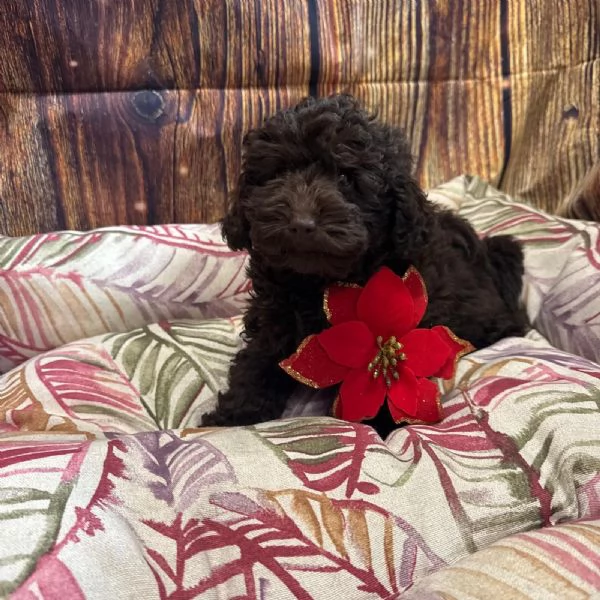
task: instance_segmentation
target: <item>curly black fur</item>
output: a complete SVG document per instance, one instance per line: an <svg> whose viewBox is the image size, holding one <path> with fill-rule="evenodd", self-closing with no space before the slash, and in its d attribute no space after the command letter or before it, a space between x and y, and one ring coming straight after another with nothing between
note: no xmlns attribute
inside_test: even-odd
<svg viewBox="0 0 600 600"><path fill-rule="evenodd" d="M445 325L479 349L507 336L524 334L528 322L519 302L523 272L523 253L518 243L506 235L481 240L465 220L430 203L412 176L413 164L407 141L399 130L381 123L363 110L352 96L338 95L325 99L309 99L268 119L263 127L249 132L244 141L244 161L237 194L223 223L223 233L231 248L250 251L249 275L253 284L253 295L244 320L247 346L238 353L231 367L228 392L220 393L216 410L203 418L204 425L245 425L279 418L297 383L277 366L280 360L290 355L304 337L328 327L321 307L325 286L339 280L363 284L383 264L402 276L410 264L420 271L428 287L429 305L421 326ZM380 415L375 425L382 435L394 427L388 415Z"/></svg>

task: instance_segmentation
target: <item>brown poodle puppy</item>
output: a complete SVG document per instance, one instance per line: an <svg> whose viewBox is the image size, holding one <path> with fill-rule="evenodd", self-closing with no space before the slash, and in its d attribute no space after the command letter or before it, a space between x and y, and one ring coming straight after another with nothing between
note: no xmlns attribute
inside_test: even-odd
<svg viewBox="0 0 600 600"><path fill-rule="evenodd" d="M412 176L413 162L405 136L397 129L381 123L362 109L352 96L338 95L324 99L309 99L268 119L261 128L249 132L244 141L244 159L237 194L223 223L223 233L231 249L248 249L250 257L249 272L254 291L244 321L247 346L238 353L230 370L228 391L220 394L215 412L204 416L203 425L230 426L252 424L279 418L298 383L277 365L295 351L302 339L327 327L323 306L324 287L340 280L362 285L384 264L401 276L411 264L419 270L427 285L429 304L421 326L445 325L480 349L506 336L521 336L527 330L527 318L520 304L523 270L523 253L518 243L506 235L481 240L465 220L430 203ZM395 426L384 408L373 424L383 436Z"/></svg>

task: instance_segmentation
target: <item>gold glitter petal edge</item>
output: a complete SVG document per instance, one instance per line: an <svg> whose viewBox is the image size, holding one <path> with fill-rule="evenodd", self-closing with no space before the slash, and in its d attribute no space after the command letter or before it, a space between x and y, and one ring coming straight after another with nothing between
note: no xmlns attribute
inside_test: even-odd
<svg viewBox="0 0 600 600"><path fill-rule="evenodd" d="M314 333L303 340L294 354L290 357L280 362L279 365L287 374L301 383L315 389L322 389L317 383L301 374L292 367L292 363L295 361L305 348L316 335Z"/></svg>
<svg viewBox="0 0 600 600"><path fill-rule="evenodd" d="M404 282L411 274L416 276L421 284L424 297L426 304L428 304L428 297L426 285L423 278L420 273L415 267L411 265L407 270L402 279Z"/></svg>
<svg viewBox="0 0 600 600"><path fill-rule="evenodd" d="M365 421L349 421L343 418L338 412L339 405L341 401L341 396L339 392L334 401L330 410L330 413L332 417L337 419L342 420L348 423L362 423Z"/></svg>
<svg viewBox="0 0 600 600"><path fill-rule="evenodd" d="M327 319L327 320L331 325L331 321L332 315L331 310L329 306L329 301L330 287L327 287L324 293L323 302L323 310Z"/></svg>
<svg viewBox="0 0 600 600"><path fill-rule="evenodd" d="M394 420L394 423L398 425L405 423L411 425L418 424L427 425L431 425L439 422L443 419L443 415L441 403L441 394L438 388L436 396L436 402L438 409L438 414L440 415L440 419L434 422L432 421L425 421L417 419L412 419L407 417L399 420L398 421Z"/></svg>
<svg viewBox="0 0 600 600"><path fill-rule="evenodd" d="M460 359L467 354L475 351L475 347L469 342L457 336L446 326L442 326L446 331L450 338L455 342L462 346L462 349L455 355L453 367L452 374L449 379L453 378L455 374L457 369L457 365Z"/></svg>
<svg viewBox="0 0 600 600"><path fill-rule="evenodd" d="M332 286L328 286L325 290L323 298L323 310L326 317L329 323L331 324L332 313L329 304L329 298L331 287L337 286L338 287L356 288L360 289L362 287L357 284L341 282L337 282Z"/></svg>

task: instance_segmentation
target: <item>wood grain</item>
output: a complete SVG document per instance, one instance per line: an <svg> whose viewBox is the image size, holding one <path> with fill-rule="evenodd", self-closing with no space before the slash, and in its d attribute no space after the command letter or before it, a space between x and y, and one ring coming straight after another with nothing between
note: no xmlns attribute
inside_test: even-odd
<svg viewBox="0 0 600 600"><path fill-rule="evenodd" d="M599 138L600 130L598 102L594 102L589 90L600 89L600 62L596 62L594 70L583 66L561 69L551 73L538 72L514 76L511 81L512 99L512 149L503 184L506 190L514 190L519 196L553 212L571 192L600 154Z"/></svg>
<svg viewBox="0 0 600 600"><path fill-rule="evenodd" d="M600 5L597 0L577 0L573 2L549 2L545 0L536 0L529 2L509 3L508 47L515 49L510 54L510 91L511 151L502 183L505 189L550 211L554 211L573 190L600 156Z"/></svg>
<svg viewBox="0 0 600 600"><path fill-rule="evenodd" d="M19 120L14 123L15 135L9 134L1 162L10 161L16 181L29 181L31 165L40 160L43 176L34 193L28 197L15 190L12 202L3 186L1 195L4 199L8 196L10 205L27 205L29 214L41 215L49 205L55 207L53 218L44 223L43 229L85 229L112 223L139 224L169 220L173 212L173 184L172 163L156 159L161 156L173 156L173 131L178 108L177 92L138 91L103 94L21 95L12 97L18 109L15 113ZM14 142L24 137L36 141L17 156L11 157ZM13 235L27 233L27 221L13 225Z"/></svg>
<svg viewBox="0 0 600 600"><path fill-rule="evenodd" d="M0 46L3 58L10 49L10 60L0 60L0 92L26 93L113 91L145 89L215 89L304 84L307 80L305 51L308 41L306 9L303 0L176 0L80 0L68 2L57 0L2 0L0 7Z"/></svg>
<svg viewBox="0 0 600 600"><path fill-rule="evenodd" d="M244 131L259 124L265 116L281 107L295 104L307 93L303 87L280 88L276 93L268 89L260 88L222 91L214 90L200 91L188 96L184 96L180 104L180 116L178 120L174 159L173 222L212 222L220 218L223 214L228 197L235 187L240 169L241 155L241 141Z"/></svg>
<svg viewBox="0 0 600 600"><path fill-rule="evenodd" d="M111 224L210 221L220 219L239 172L242 134L277 109L291 105L306 95L350 90L383 119L407 130L416 158L417 176L426 187L462 173L476 174L538 206L554 210L570 193L600 155L600 12L598 0L522 0L491 2L424 0L270 0L79 0L2 0L0 10L0 234L17 235L68 228L85 229Z"/></svg>
<svg viewBox="0 0 600 600"><path fill-rule="evenodd" d="M10 3L0 8L0 25L16 17L18 43L11 62L0 61L0 187L0 234L17 235L60 229L85 229L113 224L135 224L218 220L238 175L242 134L277 109L295 103L308 93L309 65L305 53L309 34L304 2L246 2L118 2L89 1L60 6L52 0L26 4ZM0 28L0 43L7 47L12 43L10 29Z"/></svg>
<svg viewBox="0 0 600 600"><path fill-rule="evenodd" d="M59 229L64 221L59 219L58 213L60 204L52 191L56 180L48 163L47 142L47 129L40 125L38 109L35 98L15 95L3 95L0 100L0 234L18 235Z"/></svg>

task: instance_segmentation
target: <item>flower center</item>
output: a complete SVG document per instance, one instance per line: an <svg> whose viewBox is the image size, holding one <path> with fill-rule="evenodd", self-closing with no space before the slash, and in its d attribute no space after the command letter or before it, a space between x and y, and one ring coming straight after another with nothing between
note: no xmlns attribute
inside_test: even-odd
<svg viewBox="0 0 600 600"><path fill-rule="evenodd" d="M406 356L402 351L403 345L393 336L384 342L382 336L378 336L376 340L379 350L374 359L369 363L368 368L374 378L383 377L388 388L391 387L392 379L399 380L399 374L396 368L399 361L406 360Z"/></svg>

